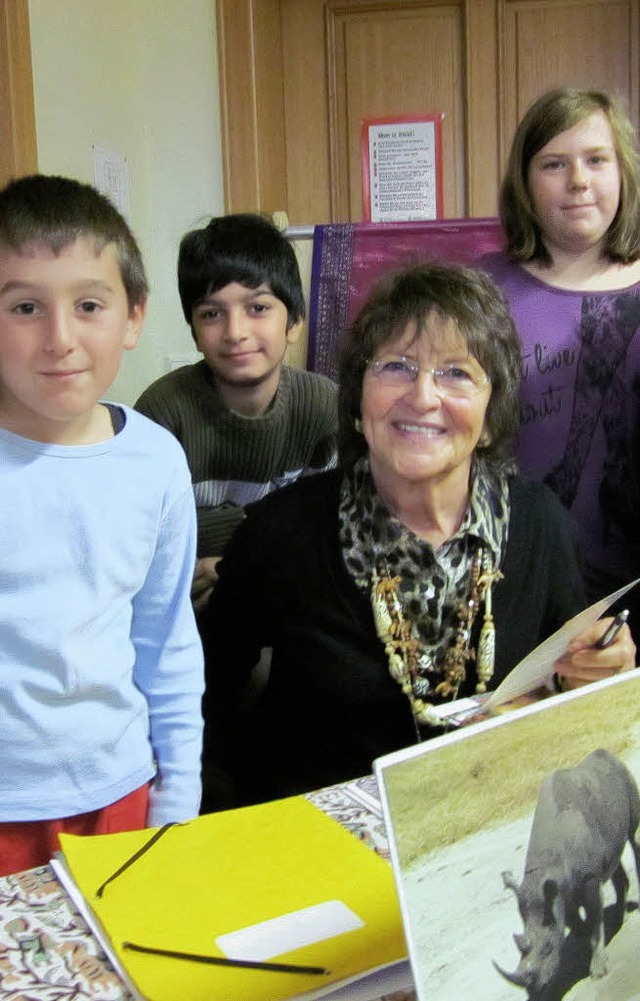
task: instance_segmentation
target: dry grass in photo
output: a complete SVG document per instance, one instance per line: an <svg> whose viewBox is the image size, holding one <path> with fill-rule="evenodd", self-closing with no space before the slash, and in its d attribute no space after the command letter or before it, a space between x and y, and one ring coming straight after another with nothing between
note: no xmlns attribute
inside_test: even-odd
<svg viewBox="0 0 640 1001"><path fill-rule="evenodd" d="M530 812L537 798L541 782L550 771L574 765L596 748L604 748L623 759L630 753L640 754L640 679L630 675L626 682L605 687L569 700L562 699L538 712L505 720L503 724L473 733L469 727L463 738L439 747L436 753L427 753L386 767L384 778L390 810L394 818L394 831L400 865L403 869L432 851L447 847L479 831L505 824Z"/></svg>

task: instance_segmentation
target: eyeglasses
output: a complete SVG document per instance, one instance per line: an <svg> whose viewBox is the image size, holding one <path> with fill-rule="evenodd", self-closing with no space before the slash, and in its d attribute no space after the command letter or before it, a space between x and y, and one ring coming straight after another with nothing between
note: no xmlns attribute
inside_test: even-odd
<svg viewBox="0 0 640 1001"><path fill-rule="evenodd" d="M404 356L386 355L368 362L368 370L383 385L391 387L408 387L415 382L420 371L431 373L436 392L441 397L448 396L462 398L474 397L485 386L492 382L485 373L479 374L472 371L463 364L450 365L442 369L424 368L414 359Z"/></svg>

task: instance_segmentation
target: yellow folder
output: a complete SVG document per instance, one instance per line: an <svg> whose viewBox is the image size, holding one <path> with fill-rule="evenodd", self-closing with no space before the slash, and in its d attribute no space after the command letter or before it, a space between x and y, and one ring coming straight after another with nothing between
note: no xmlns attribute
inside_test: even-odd
<svg viewBox="0 0 640 1001"><path fill-rule="evenodd" d="M256 806L209 815L169 828L143 855L105 886L100 897L96 890L149 840L152 830L88 837L61 835L64 859L74 881L110 939L113 949L138 991L150 1001L213 1001L274 1001L300 995L402 959L407 954L391 867L349 832L301 796ZM318 908L310 913L354 914L352 930L340 931L341 920L319 940L276 954L274 961L329 969L328 976L204 965L190 961L123 950L124 941L155 948L215 956L230 955L215 943L222 936L241 931L233 956L253 937L242 930L287 914L286 926L295 929L304 926L305 908ZM271 960L268 941L262 956Z"/></svg>

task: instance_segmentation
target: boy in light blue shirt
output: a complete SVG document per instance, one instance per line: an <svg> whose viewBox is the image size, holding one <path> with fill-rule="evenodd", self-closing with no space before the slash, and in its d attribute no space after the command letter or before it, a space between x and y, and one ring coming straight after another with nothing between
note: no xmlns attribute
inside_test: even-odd
<svg viewBox="0 0 640 1001"><path fill-rule="evenodd" d="M101 833L184 820L198 813L200 794L202 655L190 599L196 541L196 523L191 481L184 454L172 435L126 406L100 402L117 373L123 351L135 348L145 315L147 286L141 255L128 226L109 201L91 187L69 179L37 175L11 182L0 194L0 485L3 501L0 517L0 588L3 610L0 626L0 874L48 862L60 832Z"/></svg>

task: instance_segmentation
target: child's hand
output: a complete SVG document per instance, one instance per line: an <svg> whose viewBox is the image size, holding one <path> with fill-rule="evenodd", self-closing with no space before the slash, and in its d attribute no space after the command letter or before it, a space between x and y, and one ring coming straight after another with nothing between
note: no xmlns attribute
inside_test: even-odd
<svg viewBox="0 0 640 1001"><path fill-rule="evenodd" d="M207 557L197 560L191 590L191 596L194 609L197 612L201 611L205 606L211 595L215 584L218 578L217 571L217 565L222 557Z"/></svg>

